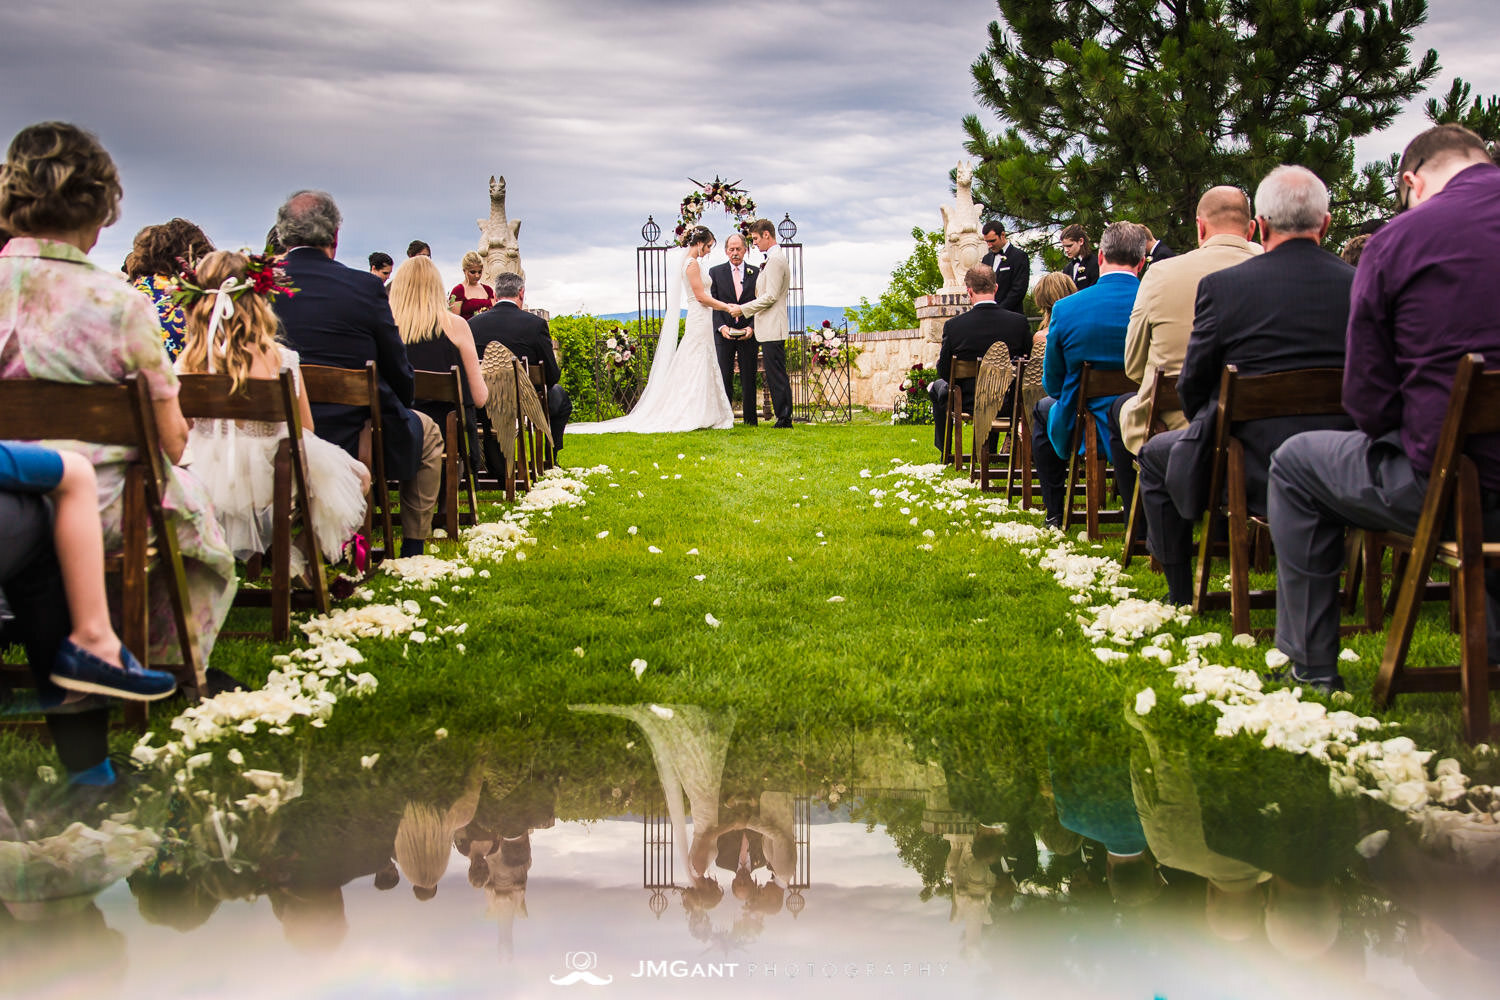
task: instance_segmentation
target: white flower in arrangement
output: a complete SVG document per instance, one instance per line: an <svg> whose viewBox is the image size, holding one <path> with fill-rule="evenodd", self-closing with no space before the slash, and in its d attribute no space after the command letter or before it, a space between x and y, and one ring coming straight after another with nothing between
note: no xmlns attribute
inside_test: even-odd
<svg viewBox="0 0 1500 1000"><path fill-rule="evenodd" d="M611 350L618 348L618 343L617 338L611 337L606 340L606 346Z"/></svg>

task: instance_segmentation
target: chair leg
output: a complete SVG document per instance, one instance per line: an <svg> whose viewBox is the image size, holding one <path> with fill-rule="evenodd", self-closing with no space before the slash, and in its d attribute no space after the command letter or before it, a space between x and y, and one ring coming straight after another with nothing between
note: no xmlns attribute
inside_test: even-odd
<svg viewBox="0 0 1500 1000"><path fill-rule="evenodd" d="M274 465L273 488L271 624L270 633L273 641L285 642L290 634L291 580L290 568L291 538L291 507L292 501L290 455L284 443L278 451Z"/></svg>
<svg viewBox="0 0 1500 1000"><path fill-rule="evenodd" d="M1207 608L1211 586L1213 539L1218 524L1218 504L1211 502L1202 519L1201 532L1195 578L1193 608L1194 614L1202 614Z"/></svg>
<svg viewBox="0 0 1500 1000"><path fill-rule="evenodd" d="M1064 507L1062 515L1062 528L1065 533L1071 529L1073 521L1075 488L1078 472L1078 459L1076 443L1070 440L1064 502Z"/></svg>
<svg viewBox="0 0 1500 1000"><path fill-rule="evenodd" d="M1085 510L1087 537L1090 542L1096 541L1101 537L1100 522L1100 512L1104 505L1105 484L1104 465L1096 427L1090 419L1085 428L1085 467L1086 485Z"/></svg>
<svg viewBox="0 0 1500 1000"><path fill-rule="evenodd" d="M1251 631L1249 596L1249 581L1251 546L1248 519L1244 510L1235 504L1229 511L1230 604L1233 634L1247 633Z"/></svg>
<svg viewBox="0 0 1500 1000"><path fill-rule="evenodd" d="M1131 499L1129 512L1126 524L1126 537L1122 555L1122 569L1128 569L1135 553L1137 520L1142 515L1141 508L1141 495L1140 482L1138 473Z"/></svg>

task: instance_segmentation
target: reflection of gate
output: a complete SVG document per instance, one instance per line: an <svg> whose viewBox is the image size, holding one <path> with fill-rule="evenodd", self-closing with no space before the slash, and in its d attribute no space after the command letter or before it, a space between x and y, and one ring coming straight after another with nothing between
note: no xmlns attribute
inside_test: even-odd
<svg viewBox="0 0 1500 1000"><path fill-rule="evenodd" d="M664 802L652 804L645 812L643 820L643 887L652 891L648 905L658 919L670 904L666 893L675 888L673 851L674 843L671 821Z"/></svg>

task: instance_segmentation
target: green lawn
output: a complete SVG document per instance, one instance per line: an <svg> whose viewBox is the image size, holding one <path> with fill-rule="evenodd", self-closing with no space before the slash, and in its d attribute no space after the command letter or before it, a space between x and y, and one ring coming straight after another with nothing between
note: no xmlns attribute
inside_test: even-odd
<svg viewBox="0 0 1500 1000"><path fill-rule="evenodd" d="M261 767L293 773L301 768L326 799L458 778L475 758L580 778L573 807L581 815L606 815L652 769L626 722L570 713L576 703L695 705L738 713L737 739L755 746L737 757L744 782L783 766L797 768L814 784L875 769L941 761L961 805L977 815L1027 807L1061 759L1121 760L1134 739L1124 713L1148 685L1160 698L1151 723L1202 758L1327 786L1311 762L1260 748L1255 737L1215 738L1213 707L1181 705L1162 666L1137 656L1102 664L1075 620L1083 611L1022 546L981 537L990 517L933 509L931 491L896 496L892 462L931 462L930 428L885 426L869 418L851 425L569 438L563 456L567 466L610 468L587 477L586 504L532 517L526 559L473 564L487 572L421 592L378 575L371 583L376 603L419 601L428 641L364 640L357 645L379 687L368 699L342 698L324 729L301 725L285 738L259 733L228 740ZM1458 758L1475 781L1496 778L1492 758L1476 759L1457 739L1457 696L1403 696L1386 716L1419 744ZM212 664L255 686L266 681L277 646L225 640ZM1353 696L1345 708L1366 715L1382 638L1364 635L1347 643L1362 659L1342 665ZM1263 671L1267 643L1248 650L1229 645L1227 614L1164 629L1181 637L1216 630L1223 638L1212 659ZM52 758L40 745L4 732L0 737L0 773L14 787ZM1457 656L1442 613L1432 610L1417 648L1422 655ZM1165 587L1139 563L1133 584L1147 598L1161 598ZM157 746L168 736L171 707L152 714ZM457 555L457 542L436 544L439 556ZM1017 512L1008 518L1037 524L1037 515ZM121 732L118 749L128 750L135 735ZM598 734L622 734L605 748ZM463 635L438 633L464 622Z"/></svg>

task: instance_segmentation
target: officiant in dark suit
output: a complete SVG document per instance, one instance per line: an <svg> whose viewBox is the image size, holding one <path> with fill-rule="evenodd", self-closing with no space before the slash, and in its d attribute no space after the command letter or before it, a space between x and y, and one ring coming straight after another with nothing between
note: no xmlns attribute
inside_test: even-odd
<svg viewBox="0 0 1500 1000"><path fill-rule="evenodd" d="M754 321L751 317L737 317L716 309L713 313L717 359L722 375L726 396L732 403L734 370L737 362L740 370L744 426L755 426L759 423L756 391L758 344L753 335ZM729 260L710 269L710 294L719 301L743 304L754 300L757 268L745 262L746 246L743 236L736 232L728 236L725 242L725 251Z"/></svg>
<svg viewBox="0 0 1500 1000"><path fill-rule="evenodd" d="M429 417L411 408L416 383L381 280L371 273L346 267L333 259L342 218L332 198L322 191L299 191L278 212L276 232L286 251L283 265L296 294L277 297L273 307L285 330L288 344L299 353L301 363L359 370L373 359L378 374L386 474L401 482L402 557L422 554L440 487L444 443L442 433ZM312 403L315 434L355 455L368 408Z"/></svg>

